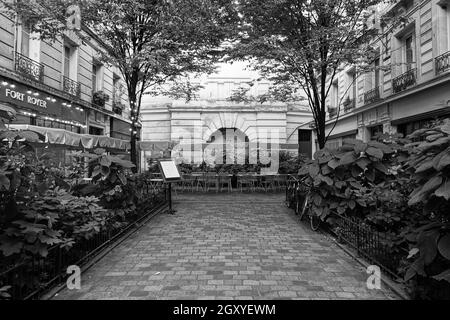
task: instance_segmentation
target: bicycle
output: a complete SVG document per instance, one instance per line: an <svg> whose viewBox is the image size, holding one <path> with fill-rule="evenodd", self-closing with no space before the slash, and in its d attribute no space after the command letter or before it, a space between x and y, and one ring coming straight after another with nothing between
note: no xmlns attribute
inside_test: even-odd
<svg viewBox="0 0 450 320"><path fill-rule="evenodd" d="M312 196L311 187L307 185L308 190L302 200L303 201L297 201L296 205L296 209L295 211L299 216L299 220L301 221L304 219L305 215L309 218L310 222L310 226L313 231L317 231L320 227L321 223L321 218L314 214L310 214L310 204L312 200ZM300 182L305 182L303 178ZM297 200L300 200L299 196L297 196ZM299 191L299 195L301 194Z"/></svg>

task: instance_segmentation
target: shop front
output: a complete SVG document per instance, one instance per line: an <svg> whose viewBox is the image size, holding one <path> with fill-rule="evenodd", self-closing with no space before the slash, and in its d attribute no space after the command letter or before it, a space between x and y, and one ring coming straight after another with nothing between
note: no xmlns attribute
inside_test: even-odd
<svg viewBox="0 0 450 320"><path fill-rule="evenodd" d="M12 130L26 130L35 132L39 135L41 142L35 145L38 154L47 154L56 165L65 165L72 162L71 156L74 152L82 150L88 151L98 148L104 148L107 152L123 153L127 154L130 147L128 141L113 138L103 135L87 134L86 117L86 110L72 101L67 100L25 84L0 76L0 106L3 113L8 114L14 113L14 117L9 117L5 125Z"/></svg>
<svg viewBox="0 0 450 320"><path fill-rule="evenodd" d="M33 125L43 127L61 129L76 133L85 133L85 128L86 118L84 108L72 102L34 88L25 84L14 81L4 77L0 77L0 103L13 108L16 112L15 119L11 121L11 124L18 124Z"/></svg>

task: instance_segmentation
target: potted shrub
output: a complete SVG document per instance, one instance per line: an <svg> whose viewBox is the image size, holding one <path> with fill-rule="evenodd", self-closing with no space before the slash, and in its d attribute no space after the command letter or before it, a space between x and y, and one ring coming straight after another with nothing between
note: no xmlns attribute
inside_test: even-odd
<svg viewBox="0 0 450 320"><path fill-rule="evenodd" d="M108 95L102 91L98 91L93 93L92 103L98 106L103 107L105 106L105 104L109 99L109 95Z"/></svg>

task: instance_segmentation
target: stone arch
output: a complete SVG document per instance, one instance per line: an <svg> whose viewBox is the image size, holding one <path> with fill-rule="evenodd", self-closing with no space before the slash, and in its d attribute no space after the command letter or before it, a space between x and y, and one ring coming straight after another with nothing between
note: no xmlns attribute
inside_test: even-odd
<svg viewBox="0 0 450 320"><path fill-rule="evenodd" d="M209 138L212 135L219 130L223 128L233 128L237 129L242 132L248 137L250 142L257 142L257 134L255 124L249 121L237 113L227 113L223 112L215 115L206 117L202 119L203 125L203 131L202 138L205 143Z"/></svg>

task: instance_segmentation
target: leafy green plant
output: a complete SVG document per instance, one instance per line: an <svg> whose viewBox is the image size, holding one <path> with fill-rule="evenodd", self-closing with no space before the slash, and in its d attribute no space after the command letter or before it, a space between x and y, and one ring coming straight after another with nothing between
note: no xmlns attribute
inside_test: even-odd
<svg viewBox="0 0 450 320"><path fill-rule="evenodd" d="M325 220L333 210L339 214L350 213L361 216L374 201L370 196L371 190L377 185L396 177L398 168L396 158L399 147L375 141L364 142L353 139L346 139L343 146L337 150L324 149L317 152L314 159L299 170L299 175L306 177L306 183L312 186L312 199L311 208L313 213Z"/></svg>
<svg viewBox="0 0 450 320"><path fill-rule="evenodd" d="M88 239L108 226L109 213L104 209L98 205L99 199L94 197L77 197L72 195L65 190L57 188L53 190L49 190L43 195L32 199L26 203L20 204L18 209L22 216L17 220L11 221L0 236L0 249L5 257L15 254L19 254L24 256L31 255L39 255L43 257L47 256L49 248L55 245L59 245L63 247L70 247L76 240L83 239Z"/></svg>
<svg viewBox="0 0 450 320"><path fill-rule="evenodd" d="M407 162L417 186L411 194L408 202L410 206L422 203L423 207L422 215L416 220L414 225L404 231L404 236L410 245L410 253L409 258L412 262L405 274L405 280L427 278L436 281L450 281L450 213L449 209L450 205L450 120L446 119L431 128L424 128L413 133L408 137L418 141L411 144L412 149L410 158Z"/></svg>

